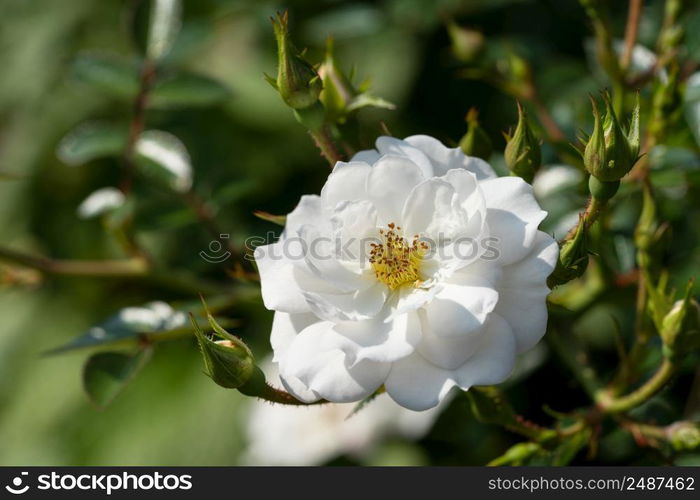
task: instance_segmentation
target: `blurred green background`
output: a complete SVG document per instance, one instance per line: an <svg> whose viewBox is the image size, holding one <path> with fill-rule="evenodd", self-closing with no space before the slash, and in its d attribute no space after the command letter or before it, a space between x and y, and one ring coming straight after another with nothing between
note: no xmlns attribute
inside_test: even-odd
<svg viewBox="0 0 700 500"><path fill-rule="evenodd" d="M362 110L361 138L369 148L384 122L396 137L424 132L454 146L465 131L464 115L471 106L479 108L481 121L500 152L504 144L502 135L517 119L514 100L486 82L461 78L462 65L451 52L445 19L483 31L487 42L504 41L529 60L545 102L572 142L579 128L590 130L590 110L586 94L604 86L584 50L590 33L581 7L573 0L389 0L373 2L302 1L185 0L183 28L167 63L214 78L230 90L230 95L216 105L147 111L147 127L171 132L181 139L191 154L196 191L218 208L218 224L238 242L279 228L252 216L254 209L279 214L290 212L301 194L319 192L328 169L304 131L261 74L276 72L276 50L269 19L277 10L290 9L293 36L311 60L321 60L326 36L335 36L338 61L345 70L356 67L357 80L371 78L373 92L397 105L397 110ZM95 410L83 393L79 372L87 353L78 351L58 356L42 356L43 352L64 343L123 308L155 300L194 301L196 295L134 280L46 277L37 284L0 285L0 465L236 464L245 445L243 422L248 401L238 393L221 389L202 374L201 358L191 337L160 345L144 370L106 410ZM119 185L120 162L101 158L81 166L67 166L56 157L60 139L82 122L97 120L127 123L132 104L84 84L74 74L74 61L79 53L113 53L129 62L136 56L128 14L135 3L119 0L0 0L0 170L14 176L0 182L0 245L56 258L85 259L121 258L122 254L97 220L78 220L75 209L88 194L101 187ZM173 193L140 183L135 190L142 203L134 224L141 243L161 262L233 288L233 279L197 255L212 239ZM374 461L390 463L483 464L520 439L498 428L476 423L463 400L457 398L419 445ZM547 421L543 403L565 411L587 402L568 372L546 352L532 373L508 387L518 412ZM632 319L633 290L625 290L603 310L595 310L571 328L593 351L598 365L614 367L613 340L596 332L610 332L609 310L626 326ZM700 269L697 233L698 203L684 205L670 197L665 210L676 226L675 275L680 282ZM242 299L224 312L241 323L236 330L261 358L267 350L271 316L257 300ZM627 433L613 433L592 463L646 463L652 458L637 450ZM681 409L693 378L688 372L647 411L661 421ZM697 190L697 145L688 146L689 131L681 124L677 142L687 149L692 165L681 179L666 180L690 199ZM651 46L659 25L662 2L647 2L639 42ZM627 220L620 214L620 252L624 253L639 203L630 197ZM612 9L616 31L622 33L626 11L624 2ZM575 188L564 196L570 212L586 201ZM552 150L545 147L545 164L561 163ZM697 7L686 18L697 26ZM334 463L356 463L354 459L340 458Z"/></svg>

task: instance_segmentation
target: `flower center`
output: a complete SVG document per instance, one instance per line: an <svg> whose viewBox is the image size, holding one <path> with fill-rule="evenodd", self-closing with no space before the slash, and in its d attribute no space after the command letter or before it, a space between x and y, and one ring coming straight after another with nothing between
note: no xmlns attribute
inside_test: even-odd
<svg viewBox="0 0 700 500"><path fill-rule="evenodd" d="M378 280L382 282L393 290L405 284L412 284L417 287L421 281L420 266L423 256L427 253L428 247L427 243L419 241L419 235L415 235L410 243L402 236L401 227L389 222L388 229L379 229L381 243L372 243L369 261Z"/></svg>

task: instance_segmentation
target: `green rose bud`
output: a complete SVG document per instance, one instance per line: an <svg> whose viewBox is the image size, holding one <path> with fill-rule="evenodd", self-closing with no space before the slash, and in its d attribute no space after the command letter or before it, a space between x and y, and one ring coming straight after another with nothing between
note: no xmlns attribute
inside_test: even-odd
<svg viewBox="0 0 700 500"><path fill-rule="evenodd" d="M678 422L668 427L667 432L668 438L675 451L691 451L700 448L700 426L695 422L684 421L682 422Z"/></svg>
<svg viewBox="0 0 700 500"><path fill-rule="evenodd" d="M213 340L204 335L201 329L195 320L191 318L194 329L204 360L206 374L216 383L224 388L239 389L246 385L251 379L256 371L253 355L247 346L238 338L232 335L219 326L212 316L208 313L208 320L215 334L220 340Z"/></svg>
<svg viewBox="0 0 700 500"><path fill-rule="evenodd" d="M591 97L594 119L594 128L584 150L584 164L591 175L604 182L613 182L618 181L630 171L638 159L640 143L639 136L639 101L638 97L633 114L631 125L629 130L626 134L620 125L612 106L609 93L605 92L603 95L605 103L605 115L602 119L596 101Z"/></svg>
<svg viewBox="0 0 700 500"><path fill-rule="evenodd" d="M350 78L343 73L338 65L334 55L332 38L327 39L325 60L321 65L318 72L323 83L323 89L320 95L320 100L323 105L328 120L342 125L347 122L349 116L354 112L362 108L369 107L388 109L396 109L393 104L379 97L375 96L368 91L369 83L367 82L355 87Z"/></svg>
<svg viewBox="0 0 700 500"><path fill-rule="evenodd" d="M464 63L474 62L482 52L485 46L485 37L481 32L474 30L462 27L450 20L447 25L448 34L451 42L451 48L452 52L457 59Z"/></svg>
<svg viewBox="0 0 700 500"><path fill-rule="evenodd" d="M276 80L266 75L267 80L275 87L286 104L294 109L306 108L317 102L322 89L322 83L320 77L311 65L303 59L290 40L288 26L288 11L283 14L278 13L272 20L278 47L278 72Z"/></svg>
<svg viewBox="0 0 700 500"><path fill-rule="evenodd" d="M320 95L320 99L329 117L333 121L337 121L343 119L347 113L347 109L358 93L347 76L341 71L336 62L333 52L333 38L328 38L327 42L325 59L318 71L323 83L323 89Z"/></svg>
<svg viewBox="0 0 700 500"><path fill-rule="evenodd" d="M660 335L664 343L663 350L666 357L674 359L679 359L694 350L700 348L700 307L692 295L693 282L691 281L686 290L684 298L675 302L670 311L664 316L661 327Z"/></svg>
<svg viewBox="0 0 700 500"><path fill-rule="evenodd" d="M488 135L483 128L479 125L478 118L478 112L475 108L471 108L466 116L466 121L468 125L467 133L463 136L459 143L460 148L466 155L488 160L492 153L493 149L492 143Z"/></svg>
<svg viewBox="0 0 700 500"><path fill-rule="evenodd" d="M541 152L539 142L532 131L528 121L526 113L518 101L518 122L515 131L511 137L507 137L508 142L505 151L505 160L506 164L513 174L523 178L526 182L531 183L535 174L541 165Z"/></svg>
<svg viewBox="0 0 700 500"><path fill-rule="evenodd" d="M583 275L587 267L588 261L588 252L586 242L586 232L584 223L580 220L574 237L566 241L561 247L557 263L553 272L548 278L547 283L550 288L566 283Z"/></svg>

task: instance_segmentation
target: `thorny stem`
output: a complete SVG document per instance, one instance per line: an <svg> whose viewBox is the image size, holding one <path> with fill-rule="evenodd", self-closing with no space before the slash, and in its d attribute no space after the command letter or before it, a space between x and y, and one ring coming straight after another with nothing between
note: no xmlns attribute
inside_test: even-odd
<svg viewBox="0 0 700 500"><path fill-rule="evenodd" d="M606 204L606 201L602 201L592 196L589 200L585 210L579 219L579 223L570 230L562 241L562 243L571 239L574 237L578 229L578 224L585 224L585 228L588 229L599 217Z"/></svg>
<svg viewBox="0 0 700 500"><path fill-rule="evenodd" d="M324 400L320 400L312 403L306 403L297 399L293 396L285 391L273 387L266 383L260 393L255 395L259 398L272 403L297 406L308 406L328 403Z"/></svg>
<svg viewBox="0 0 700 500"><path fill-rule="evenodd" d="M343 157L333 139L330 130L328 126L324 126L318 130L309 130L309 133L322 155L328 162L332 169L338 161L342 161Z"/></svg>

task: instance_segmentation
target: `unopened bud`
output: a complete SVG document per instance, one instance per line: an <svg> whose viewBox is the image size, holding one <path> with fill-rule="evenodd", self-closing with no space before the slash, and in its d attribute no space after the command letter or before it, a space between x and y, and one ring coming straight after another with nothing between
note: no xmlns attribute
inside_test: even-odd
<svg viewBox="0 0 700 500"><path fill-rule="evenodd" d="M214 382L223 387L233 389L240 388L249 382L256 369L253 356L248 347L238 338L232 335L219 326L212 316L208 314L208 319L215 335L220 340L213 340L204 335L201 329L193 317L191 318L195 333L199 343L205 366L205 372Z"/></svg>
<svg viewBox="0 0 700 500"><path fill-rule="evenodd" d="M580 220L574 237L564 242L559 253L559 257L553 272L548 278L547 283L550 288L566 283L583 275L587 267L588 261L588 251L586 243L586 233L584 221Z"/></svg>
<svg viewBox="0 0 700 500"><path fill-rule="evenodd" d="M631 125L629 130L626 134L620 125L611 103L610 95L605 91L603 95L605 102L605 116L601 118L597 103L591 97L594 119L594 128L584 150L584 164L591 175L604 182L613 182L618 181L630 171L638 159L639 147L639 102L638 98L634 111Z"/></svg>
<svg viewBox="0 0 700 500"><path fill-rule="evenodd" d="M320 99L331 120L336 121L344 117L347 113L347 109L357 94L356 90L353 86L350 80L340 69L337 64L333 51L333 38L328 38L327 42L325 59L318 71L323 83L323 89L320 95Z"/></svg>
<svg viewBox="0 0 700 500"><path fill-rule="evenodd" d="M348 116L361 108L368 107L391 109L396 108L393 104L381 98L371 94L368 89L370 83L366 82L355 88L351 80L340 68L334 55L333 44L333 39L329 38L327 42L325 59L318 71L323 83L323 89L320 95L320 99L325 109L326 118L330 121L340 124L346 123Z"/></svg>
<svg viewBox="0 0 700 500"><path fill-rule="evenodd" d="M673 306L663 319L660 334L664 344L663 348L664 354L667 358L677 359L681 358L692 351L700 348L700 307L692 295L693 281L688 284L684 298L675 302Z"/></svg>
<svg viewBox="0 0 700 500"><path fill-rule="evenodd" d="M700 426L697 422L681 421L683 422L678 422L668 427L667 432L668 438L675 451L692 451L700 448Z"/></svg>
<svg viewBox="0 0 700 500"><path fill-rule="evenodd" d="M278 47L278 72L276 80L266 75L267 80L275 87L286 104L294 109L306 108L317 102L322 88L322 83L320 77L311 65L297 51L290 40L288 26L288 11L283 14L278 14L272 20Z"/></svg>
<svg viewBox="0 0 700 500"><path fill-rule="evenodd" d="M531 183L535 174L541 165L541 152L539 142L532 131L526 113L518 101L518 122L515 130L512 136L508 138L508 142L505 149L505 160L506 164L513 174L523 178L526 182Z"/></svg>
<svg viewBox="0 0 700 500"><path fill-rule="evenodd" d="M478 121L478 112L475 108L471 108L466 116L466 121L468 125L467 133L463 136L459 143L460 148L466 155L480 158L486 160L490 159L493 149L492 143L487 133L480 125Z"/></svg>
<svg viewBox="0 0 700 500"><path fill-rule="evenodd" d="M485 39L483 34L478 31L462 27L450 20L447 25L448 34L451 41L451 49L455 57L460 61L466 63L472 62L480 55L484 48L485 44Z"/></svg>

